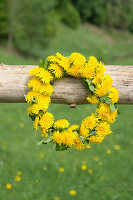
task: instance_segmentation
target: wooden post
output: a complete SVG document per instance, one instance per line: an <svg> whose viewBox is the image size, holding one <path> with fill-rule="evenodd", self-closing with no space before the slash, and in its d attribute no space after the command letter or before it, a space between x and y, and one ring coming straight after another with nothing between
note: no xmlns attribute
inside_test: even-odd
<svg viewBox="0 0 133 200"><path fill-rule="evenodd" d="M0 102L14 102L16 103L25 102L24 98L24 94L28 93L28 89L27 84L30 77L29 76L29 72L32 68L37 66L23 65L8 65L0 64ZM85 104L87 103L86 98L88 94L87 90L83 87L81 82L80 79L72 78L74 77L65 77L55 81L54 86L54 92L52 95L52 102L55 103L66 104L70 104L70 107L74 107L79 104ZM110 65L109 65L105 67L107 68L106 74L107 72L113 79L113 86L117 88L119 91L119 102L117 103L124 104L133 104L133 66Z"/></svg>

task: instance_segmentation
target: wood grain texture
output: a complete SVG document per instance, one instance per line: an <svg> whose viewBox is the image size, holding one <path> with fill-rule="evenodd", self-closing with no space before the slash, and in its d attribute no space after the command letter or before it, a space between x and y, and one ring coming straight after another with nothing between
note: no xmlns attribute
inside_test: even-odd
<svg viewBox="0 0 133 200"><path fill-rule="evenodd" d="M28 93L29 88L28 90L27 84L29 79L29 73L30 69L37 66L23 65L8 65L0 64L0 102L14 102L16 103L25 102L24 98L24 94ZM73 108L75 104L85 104L87 103L86 98L88 94L87 90L82 86L80 79L78 79L69 76L64 78L56 80L54 84L54 92L52 95L52 102L54 103L65 104L71 104ZM119 102L117 103L124 104L133 104L133 66L108 65L107 67L106 65L107 70L106 73L108 73L113 79L113 86L117 88L119 91Z"/></svg>

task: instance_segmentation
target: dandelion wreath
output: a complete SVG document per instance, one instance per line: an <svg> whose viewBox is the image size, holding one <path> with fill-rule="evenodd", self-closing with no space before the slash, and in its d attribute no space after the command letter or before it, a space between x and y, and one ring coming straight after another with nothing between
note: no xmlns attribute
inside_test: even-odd
<svg viewBox="0 0 133 200"><path fill-rule="evenodd" d="M56 53L56 56L50 56L45 60L41 60L38 67L34 68L29 72L32 77L28 83L28 87L32 89L26 95L25 99L30 105L27 110L29 115L33 121L33 125L36 131L39 127L41 134L44 138L41 142L45 144L50 142L56 144L56 150L61 151L73 147L79 150L82 150L90 147L90 143L98 144L102 142L106 136L112 133L110 126L115 120L118 112L117 106L118 98L118 90L112 86L112 79L109 75L104 73L106 69L103 63L98 61L94 56L90 56L87 60L83 55L79 53L73 52L69 57L65 57L59 53ZM47 110L51 102L51 96L53 92L53 86L54 80L58 79L67 75L69 75L73 77L80 78L83 84L88 91L88 98L87 96L88 103L97 105L96 112L92 114L83 120L80 126L76 124L70 126L69 121L65 119L61 119L57 121L54 121L54 116L50 113Z"/></svg>

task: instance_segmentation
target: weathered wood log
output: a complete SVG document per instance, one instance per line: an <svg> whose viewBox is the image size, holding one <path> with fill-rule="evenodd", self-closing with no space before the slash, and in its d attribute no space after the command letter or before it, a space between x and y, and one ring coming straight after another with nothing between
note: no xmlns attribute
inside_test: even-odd
<svg viewBox="0 0 133 200"><path fill-rule="evenodd" d="M29 90L27 86L28 81L30 77L29 76L29 70L36 66L34 66L26 65L28 66L22 65L7 65L1 64L0 67L0 102L16 102L14 103L21 102L25 102L24 98L24 94L26 94ZM66 78L59 79L55 81L54 86L54 92L52 96L52 102L55 103L71 104L71 107L75 107L75 104L83 104L87 103L86 98L88 94L87 90L83 87L81 82L80 79L78 79L71 77L64 77ZM119 91L119 102L117 103L126 104L133 104L133 66L131 66L110 65L106 66L107 69L106 73L108 73L113 79L113 86L117 88Z"/></svg>

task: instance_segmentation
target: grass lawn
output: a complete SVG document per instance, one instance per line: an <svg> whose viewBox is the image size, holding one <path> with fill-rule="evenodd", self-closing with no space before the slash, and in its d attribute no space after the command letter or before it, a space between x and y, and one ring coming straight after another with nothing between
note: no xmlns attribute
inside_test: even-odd
<svg viewBox="0 0 133 200"><path fill-rule="evenodd" d="M133 161L132 157L133 149L133 122L132 118L133 114L133 105L119 105L120 114L118 117L116 123L112 125L113 134L107 137L103 143L91 146L91 149L80 151L72 150L61 152L56 152L53 145L37 145L41 138L33 129L31 121L26 113L27 105L18 103L14 104L1 103L0 106L0 200L69 200L124 200L132 200L133 192ZM98 30L91 26L84 25L76 31L68 29L64 26L60 26L60 34L53 40L52 44L48 49L44 51L44 57L59 51L65 55L69 55L71 51L79 51L87 56L91 54L96 56L104 60L106 64L133 64L133 60L132 55L133 47L131 43L133 37L126 33L124 34L116 32L112 32L108 33L102 30ZM75 123L79 123L96 108L91 105L85 105L79 106L75 109L71 109L66 105L58 105L52 104L49 110L54 114L56 119L67 118L71 124ZM7 52L0 47L0 63L15 64L37 64L37 60L27 59ZM77 194L71 195L70 190L75 190Z"/></svg>

